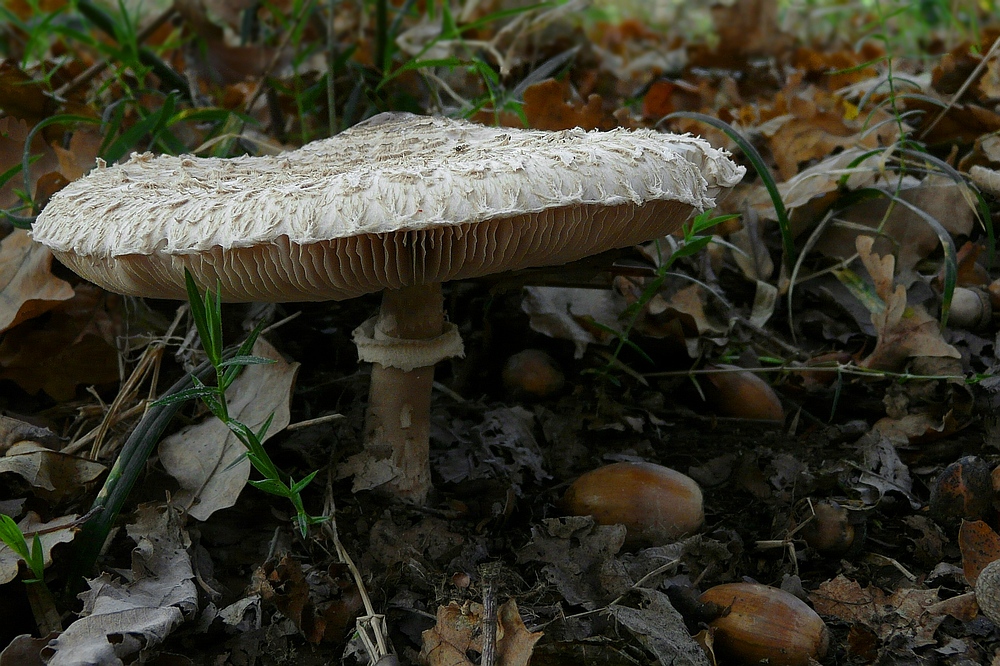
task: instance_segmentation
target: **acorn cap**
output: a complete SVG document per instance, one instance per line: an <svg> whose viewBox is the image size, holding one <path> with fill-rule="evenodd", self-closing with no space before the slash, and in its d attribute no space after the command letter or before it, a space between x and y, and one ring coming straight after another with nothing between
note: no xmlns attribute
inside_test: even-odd
<svg viewBox="0 0 1000 666"><path fill-rule="evenodd" d="M213 286L221 279L223 297L230 301L315 301L344 299L382 290L480 276L514 269L561 264L614 248L628 246L673 232L695 211L713 206L717 193L736 184L745 172L702 139L641 130L547 132L482 126L463 121L406 114L381 114L336 136L281 155L232 159L139 155L120 165L99 167L54 195L33 226L32 236L78 274L116 293L183 300L185 266L199 284Z"/></svg>

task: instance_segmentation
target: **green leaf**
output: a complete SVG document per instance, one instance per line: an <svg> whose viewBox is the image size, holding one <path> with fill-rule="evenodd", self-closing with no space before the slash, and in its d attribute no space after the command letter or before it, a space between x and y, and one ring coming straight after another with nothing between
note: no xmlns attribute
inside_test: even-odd
<svg viewBox="0 0 1000 666"><path fill-rule="evenodd" d="M241 345L234 358L263 358L261 357L253 357L251 353L256 342L264 327L264 322L260 321L254 328ZM235 365L228 368L223 376L221 384L224 390L228 388L239 374L243 365L247 365L251 363L245 363L241 365ZM223 368L227 367L232 361L221 363L218 367ZM265 362L272 363L276 361L269 359L262 361L257 361L257 363Z"/></svg>
<svg viewBox="0 0 1000 666"><path fill-rule="evenodd" d="M785 207L772 173L763 158L753 145L739 132L729 124L717 118L701 113L681 111L664 116L664 120L681 117L696 120L720 129L742 149L764 183L776 212L782 239L785 263L790 269L795 263L795 250L791 227Z"/></svg>
<svg viewBox="0 0 1000 666"><path fill-rule="evenodd" d="M203 398L208 395L215 395L217 392L214 387L202 386L204 387L187 389L174 394L164 396L151 403L151 406L158 406L169 405L195 399Z"/></svg>
<svg viewBox="0 0 1000 666"><path fill-rule="evenodd" d="M318 473L319 470L316 470L311 473L299 481L293 484L290 489L293 493L298 494L307 486L312 482Z"/></svg>
<svg viewBox="0 0 1000 666"><path fill-rule="evenodd" d="M213 356L212 351L206 343L206 340L210 339L210 332L206 308L198 287L193 277L187 268L185 268L185 281L188 298L191 311L203 348L208 356L213 366L217 366L221 359L217 356Z"/></svg>
<svg viewBox="0 0 1000 666"><path fill-rule="evenodd" d="M14 520L9 516L4 514L0 514L0 540L5 544L27 563L30 562L30 555L27 544L20 529Z"/></svg>
<svg viewBox="0 0 1000 666"><path fill-rule="evenodd" d="M265 439L267 431L268 431L272 423L274 416L273 411L265 420L261 425L256 434L256 439L261 442Z"/></svg>
<svg viewBox="0 0 1000 666"><path fill-rule="evenodd" d="M290 492L287 486L279 480L270 478L261 480L249 480L248 483L258 489L271 494L284 497L288 497Z"/></svg>
<svg viewBox="0 0 1000 666"><path fill-rule="evenodd" d="M35 534L32 544L31 557L26 561L29 566L34 576L34 580L39 581L44 580L44 552L39 535ZM26 581L30 583L35 581Z"/></svg>
<svg viewBox="0 0 1000 666"><path fill-rule="evenodd" d="M260 365L277 363L275 359L260 356L246 355L241 356L237 355L230 359L219 364L218 368L225 368L233 366L239 366Z"/></svg>
<svg viewBox="0 0 1000 666"><path fill-rule="evenodd" d="M693 255L697 253L714 239L710 236L695 236L679 247L672 255L673 258L677 259Z"/></svg>

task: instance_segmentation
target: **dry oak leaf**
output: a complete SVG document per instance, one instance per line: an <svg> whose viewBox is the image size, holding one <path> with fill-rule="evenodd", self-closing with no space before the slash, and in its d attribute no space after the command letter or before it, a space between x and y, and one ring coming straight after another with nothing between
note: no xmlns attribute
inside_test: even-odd
<svg viewBox="0 0 1000 666"><path fill-rule="evenodd" d="M57 544L72 541L76 533L76 525L77 515L73 514L57 518L48 522L42 522L40 516L34 512L29 512L23 519L18 522L18 526L25 535L27 543L31 544L34 534L38 534L43 552L44 565L48 567L52 562L51 550ZM7 583L17 577L19 569L20 557L4 544L0 542L0 583Z"/></svg>
<svg viewBox="0 0 1000 666"><path fill-rule="evenodd" d="M468 651L483 653L483 605L476 603L468 603L461 605L453 601L447 606L439 606L434 627L422 633L423 646L420 655L421 661L429 666L473 666L467 655ZM510 599L497 610L497 625L496 666L526 666L530 661L534 645L543 636L542 632L529 632L522 621L515 601Z"/></svg>
<svg viewBox="0 0 1000 666"><path fill-rule="evenodd" d="M920 306L907 306L906 291L902 285L893 286L894 259L892 255L880 256L872 252L874 238L870 236L859 236L855 241L860 258L871 276L877 293L884 303L884 308L878 312L872 312L871 319L877 334L876 346L872 353L860 363L864 367L881 370L898 370L908 358L920 356L961 358L960 352L945 342L941 336L938 322Z"/></svg>
<svg viewBox="0 0 1000 666"><path fill-rule="evenodd" d="M34 493L49 501L58 502L69 496L83 492L87 484L96 480L105 470L105 466L94 461L52 450L33 441L21 441L10 447L0 459L0 473L13 473L19 475L33 487Z"/></svg>
<svg viewBox="0 0 1000 666"><path fill-rule="evenodd" d="M863 588L856 582L840 575L833 579L825 582L809 596L817 612L823 616L832 617L853 625L861 625L869 629L883 641L902 636L911 648L935 643L933 635L947 614L964 615L967 611L967 603L954 607L941 603L937 590L902 588L889 595L874 586Z"/></svg>
<svg viewBox="0 0 1000 666"><path fill-rule="evenodd" d="M56 304L44 319L29 320L4 334L0 340L0 378L14 381L32 395L42 390L59 402L74 398L78 384L111 384L119 381L118 353L115 341L121 327L121 298L90 284L77 284L73 298Z"/></svg>
<svg viewBox="0 0 1000 666"><path fill-rule="evenodd" d="M0 332L8 330L22 322L40 315L58 304L73 297L74 291L70 284L52 275L51 268L53 257L49 249L31 240L25 230L17 229L0 242Z"/></svg>
<svg viewBox="0 0 1000 666"><path fill-rule="evenodd" d="M958 534L958 543L962 556L962 564L965 577L970 586L975 586L978 577L982 570L994 560L1000 559L1000 536L983 521L967 521L963 520Z"/></svg>
<svg viewBox="0 0 1000 666"><path fill-rule="evenodd" d="M553 79L547 79L527 88L524 93L524 112L530 127L545 130L560 130L578 127L588 130L598 129L607 130L614 128L617 124L614 118L604 112L603 103L599 95L593 94L588 97L587 101L574 103L566 100L571 97L570 84Z"/></svg>
<svg viewBox="0 0 1000 666"><path fill-rule="evenodd" d="M856 118L856 108L846 100L810 87L796 91L790 87L776 95L774 108L760 113L764 118L771 117L758 128L768 140L768 144L783 180L788 180L798 173L801 164L825 158L836 151L857 147L871 149L894 142L898 132L894 124L880 122L890 118L884 111L876 111L869 121L871 126L880 125L878 132L865 132L865 117Z"/></svg>

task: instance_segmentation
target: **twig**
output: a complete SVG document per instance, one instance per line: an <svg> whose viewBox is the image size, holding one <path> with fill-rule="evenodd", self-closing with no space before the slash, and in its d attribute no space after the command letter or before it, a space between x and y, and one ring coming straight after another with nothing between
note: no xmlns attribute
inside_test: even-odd
<svg viewBox="0 0 1000 666"><path fill-rule="evenodd" d="M483 597L482 640L481 666L495 666L497 657L498 622L497 611L497 597L496 580L498 576L500 565L495 562L480 565L479 570L482 580Z"/></svg>
<svg viewBox="0 0 1000 666"><path fill-rule="evenodd" d="M285 430L295 430L346 418L343 414L338 413L336 414L331 414L290 424L285 427Z"/></svg>
<svg viewBox="0 0 1000 666"><path fill-rule="evenodd" d="M336 508L333 496L333 468L331 464L327 478L323 514L330 518L321 525L333 542L340 561L348 567L362 600L366 614L356 619L356 630L367 652L370 666L390 662L395 658L386 637L387 632L384 614L376 614L361 573L340 541L335 518Z"/></svg>
<svg viewBox="0 0 1000 666"><path fill-rule="evenodd" d="M941 109L934 119L926 128L921 131L920 138L923 139L945 116L958 102L958 101L987 65L1000 47L1000 39L995 39L990 49L966 79L945 108Z"/></svg>

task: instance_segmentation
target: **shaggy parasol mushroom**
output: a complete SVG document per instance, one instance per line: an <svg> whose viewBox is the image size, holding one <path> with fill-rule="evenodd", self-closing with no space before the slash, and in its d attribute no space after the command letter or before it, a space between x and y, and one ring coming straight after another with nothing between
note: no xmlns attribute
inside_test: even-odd
<svg viewBox="0 0 1000 666"><path fill-rule="evenodd" d="M428 451L430 400L435 363L464 353L456 327L444 319L441 282L524 268L562 264L611 249L629 246L671 233L697 210L713 206L715 195L739 182L744 170L701 139L642 130L544 132L482 126L462 121L405 114L381 114L336 136L278 156L229 159L135 155L126 163L110 167L103 165L55 195L37 220L31 234L76 273L116 293L159 298L185 298L184 269L202 286L219 285L226 301L314 301L346 299L383 290L381 311L354 331L361 360L373 362L364 454L348 463L357 489L382 486L411 501L423 502L430 487Z"/></svg>

